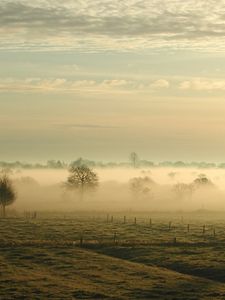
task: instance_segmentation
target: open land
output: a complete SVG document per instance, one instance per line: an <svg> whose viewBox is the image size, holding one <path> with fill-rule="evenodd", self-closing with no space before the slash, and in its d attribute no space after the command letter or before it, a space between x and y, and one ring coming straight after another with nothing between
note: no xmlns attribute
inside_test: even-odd
<svg viewBox="0 0 225 300"><path fill-rule="evenodd" d="M32 218L32 214L27 213L0 220L0 299L146 299L225 299L225 223L224 214L201 211L192 213L136 213L132 212L120 213L95 212L63 213L37 212L36 218Z"/></svg>

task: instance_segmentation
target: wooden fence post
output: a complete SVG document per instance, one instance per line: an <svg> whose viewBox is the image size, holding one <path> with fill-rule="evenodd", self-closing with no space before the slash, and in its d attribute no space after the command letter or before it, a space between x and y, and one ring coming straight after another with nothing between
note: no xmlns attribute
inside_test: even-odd
<svg viewBox="0 0 225 300"><path fill-rule="evenodd" d="M204 236L205 233L205 225L203 225L203 229L202 232Z"/></svg>
<svg viewBox="0 0 225 300"><path fill-rule="evenodd" d="M84 246L83 245L83 233L81 233L80 238L80 247Z"/></svg>
<svg viewBox="0 0 225 300"><path fill-rule="evenodd" d="M114 244L116 244L117 234L115 231L114 234L113 238Z"/></svg>

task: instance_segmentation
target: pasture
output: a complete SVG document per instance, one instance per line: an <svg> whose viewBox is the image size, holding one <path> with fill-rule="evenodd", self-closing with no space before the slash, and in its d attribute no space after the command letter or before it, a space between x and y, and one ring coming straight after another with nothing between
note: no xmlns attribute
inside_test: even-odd
<svg viewBox="0 0 225 300"><path fill-rule="evenodd" d="M95 212L64 213L60 212L37 212L36 218L32 218L33 214L27 212L23 214L9 214L8 218L0 220L0 299L126 299L225 299L225 214L200 211L191 213L143 213L125 212L121 213Z"/></svg>

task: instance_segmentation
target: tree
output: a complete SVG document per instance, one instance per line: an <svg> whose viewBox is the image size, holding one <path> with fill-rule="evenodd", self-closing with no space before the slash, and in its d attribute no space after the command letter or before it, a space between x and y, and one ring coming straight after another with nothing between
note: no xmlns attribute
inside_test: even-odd
<svg viewBox="0 0 225 300"><path fill-rule="evenodd" d="M47 166L48 168L57 169L63 169L65 167L65 163L64 163L59 160L58 161L54 160L48 160L47 162Z"/></svg>
<svg viewBox="0 0 225 300"><path fill-rule="evenodd" d="M13 174L13 170L9 167L5 167L0 169L0 173L1 175L5 175L9 176Z"/></svg>
<svg viewBox="0 0 225 300"><path fill-rule="evenodd" d="M68 188L76 190L80 192L81 198L82 200L85 191L92 190L98 186L98 178L97 174L90 169L90 168L85 165L81 165L79 166L71 166L69 170L70 174L67 180L66 184Z"/></svg>
<svg viewBox="0 0 225 300"><path fill-rule="evenodd" d="M151 197L153 196L152 192L152 188L156 185L154 181L150 178L147 176L143 177L138 177L132 178L129 182L130 189L135 199L138 199L140 197Z"/></svg>
<svg viewBox="0 0 225 300"><path fill-rule="evenodd" d="M174 179L177 174L176 172L171 172L167 174L169 175L168 176L172 179Z"/></svg>
<svg viewBox="0 0 225 300"><path fill-rule="evenodd" d="M131 164L132 164L134 168L136 168L138 164L138 159L139 161L138 156L136 152L132 152L131 154L130 152L130 158Z"/></svg>
<svg viewBox="0 0 225 300"><path fill-rule="evenodd" d="M91 167L95 167L96 165L97 164L93 161L86 159L84 159L81 157L76 160L72 162L71 161L70 167L76 167L85 165L86 166Z"/></svg>
<svg viewBox="0 0 225 300"><path fill-rule="evenodd" d="M16 197L16 193L8 176L6 175L2 175L0 178L0 203L2 210L2 216L5 217L6 215L6 206L10 205L15 201Z"/></svg>
<svg viewBox="0 0 225 300"><path fill-rule="evenodd" d="M197 178L194 180L192 184L194 189L205 188L211 188L215 187L211 180L207 178L208 177L204 174L199 174Z"/></svg>
<svg viewBox="0 0 225 300"><path fill-rule="evenodd" d="M193 187L192 184L178 183L173 186L173 190L179 200L181 200L185 198L186 198L190 199L192 196L193 191Z"/></svg>

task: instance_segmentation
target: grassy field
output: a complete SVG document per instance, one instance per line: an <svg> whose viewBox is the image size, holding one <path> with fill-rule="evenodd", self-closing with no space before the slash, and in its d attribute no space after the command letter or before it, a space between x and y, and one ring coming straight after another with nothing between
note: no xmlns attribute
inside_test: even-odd
<svg viewBox="0 0 225 300"><path fill-rule="evenodd" d="M0 299L148 299L225 299L225 219L223 214L202 212L181 214L164 213L153 213L149 214L137 213L116 213L107 215L106 213L81 213L77 214L49 213L37 213L37 219L26 218L21 215L0 220Z"/></svg>

